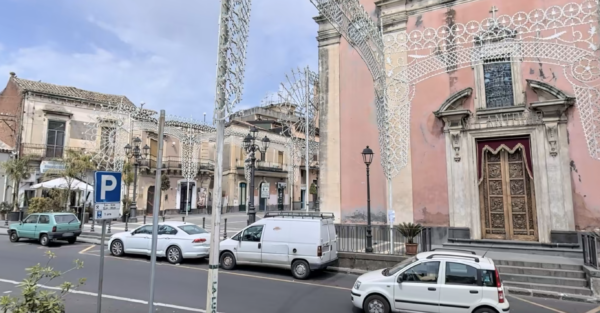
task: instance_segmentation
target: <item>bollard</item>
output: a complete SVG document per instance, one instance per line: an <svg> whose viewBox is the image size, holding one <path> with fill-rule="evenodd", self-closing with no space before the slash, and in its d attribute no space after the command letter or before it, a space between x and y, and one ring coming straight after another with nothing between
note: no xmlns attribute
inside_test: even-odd
<svg viewBox="0 0 600 313"><path fill-rule="evenodd" d="M205 229L205 217L203 217L202 224L202 228Z"/></svg>
<svg viewBox="0 0 600 313"><path fill-rule="evenodd" d="M144 215L143 219L143 223L145 226L146 222L146 215Z"/></svg>
<svg viewBox="0 0 600 313"><path fill-rule="evenodd" d="M224 239L227 239L227 218L225 218L224 221Z"/></svg>
<svg viewBox="0 0 600 313"><path fill-rule="evenodd" d="M90 230L90 232L95 232L94 228L95 226L95 218L92 219L92 224Z"/></svg>
<svg viewBox="0 0 600 313"><path fill-rule="evenodd" d="M112 220L109 220L108 225L108 229L107 233L111 233L111 228Z"/></svg>
<svg viewBox="0 0 600 313"><path fill-rule="evenodd" d="M126 231L128 231L128 226L129 214L126 214L125 230Z"/></svg>
<svg viewBox="0 0 600 313"><path fill-rule="evenodd" d="M8 220L8 213L5 213L5 221L4 225L7 226L9 225Z"/></svg>
<svg viewBox="0 0 600 313"><path fill-rule="evenodd" d="M165 222L165 215L163 213L163 222Z"/></svg>
<svg viewBox="0 0 600 313"><path fill-rule="evenodd" d="M182 222L186 223L185 222L185 216L182 216Z"/></svg>

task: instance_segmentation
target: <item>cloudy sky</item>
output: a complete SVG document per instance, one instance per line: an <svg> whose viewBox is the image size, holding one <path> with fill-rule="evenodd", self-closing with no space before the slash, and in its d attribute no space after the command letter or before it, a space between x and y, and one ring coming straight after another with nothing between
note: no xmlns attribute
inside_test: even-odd
<svg viewBox="0 0 600 313"><path fill-rule="evenodd" d="M49 0L3 0L3 17L0 22L0 73L7 80L11 71L16 72L18 77L107 93L127 95L135 104L145 101L147 109L166 109L168 114L200 118L205 111L211 119L215 94L216 59L218 30L219 0ZM292 68L308 66L317 70L317 24L311 19L318 13L309 0L252 0L251 22L244 98L239 108L257 106L264 96L279 89L279 85Z"/></svg>

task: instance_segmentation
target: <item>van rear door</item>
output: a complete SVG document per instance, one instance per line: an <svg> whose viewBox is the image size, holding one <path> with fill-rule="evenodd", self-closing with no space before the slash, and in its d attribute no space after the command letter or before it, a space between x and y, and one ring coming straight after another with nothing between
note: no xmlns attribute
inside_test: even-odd
<svg viewBox="0 0 600 313"><path fill-rule="evenodd" d="M74 214L70 213L63 213L59 214L55 214L54 217L56 229L56 232L61 233L68 233L78 231L80 227L80 222Z"/></svg>
<svg viewBox="0 0 600 313"><path fill-rule="evenodd" d="M330 220L328 224L328 228L331 248L330 247L331 255L331 261L334 261L338 259L338 254L337 256L338 249L337 236L334 221Z"/></svg>
<svg viewBox="0 0 600 313"><path fill-rule="evenodd" d="M331 237L329 234L329 227L328 220L321 220L321 262L326 263L332 260L331 259L332 245L331 247L332 241ZM335 237L332 239L335 240Z"/></svg>

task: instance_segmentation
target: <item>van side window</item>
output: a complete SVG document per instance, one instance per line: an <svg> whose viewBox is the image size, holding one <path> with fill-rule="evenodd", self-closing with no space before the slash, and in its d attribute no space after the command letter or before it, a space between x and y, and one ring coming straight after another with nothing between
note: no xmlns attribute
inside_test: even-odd
<svg viewBox="0 0 600 313"><path fill-rule="evenodd" d="M262 234L263 229L263 225L256 225L250 227L245 230L242 237L242 241L256 242L260 242Z"/></svg>
<svg viewBox="0 0 600 313"><path fill-rule="evenodd" d="M50 222L49 216L47 215L41 215L39 218L38 223L41 224L49 224Z"/></svg>

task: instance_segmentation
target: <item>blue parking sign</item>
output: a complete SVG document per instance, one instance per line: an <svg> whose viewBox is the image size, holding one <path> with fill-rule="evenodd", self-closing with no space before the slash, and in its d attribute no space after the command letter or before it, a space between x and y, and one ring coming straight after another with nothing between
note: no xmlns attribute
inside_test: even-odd
<svg viewBox="0 0 600 313"><path fill-rule="evenodd" d="M118 172L107 172L99 171L95 173L95 191L94 189L96 203L119 203L121 200L121 183L122 173Z"/></svg>
<svg viewBox="0 0 600 313"><path fill-rule="evenodd" d="M102 217L102 211L97 211L96 213L96 217L97 219L101 219Z"/></svg>

